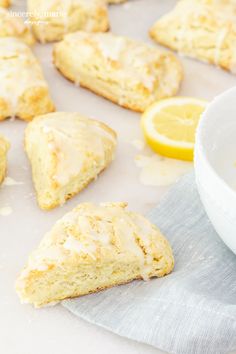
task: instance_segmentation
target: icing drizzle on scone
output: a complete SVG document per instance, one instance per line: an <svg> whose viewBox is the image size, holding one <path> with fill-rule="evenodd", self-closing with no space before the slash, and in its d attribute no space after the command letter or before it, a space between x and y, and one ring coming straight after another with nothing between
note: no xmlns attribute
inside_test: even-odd
<svg viewBox="0 0 236 354"><path fill-rule="evenodd" d="M8 102L11 107L11 110L13 117L16 113L18 100L25 90L34 86L41 87L47 87L40 65L28 46L16 38L0 38L0 97L4 98Z"/></svg>

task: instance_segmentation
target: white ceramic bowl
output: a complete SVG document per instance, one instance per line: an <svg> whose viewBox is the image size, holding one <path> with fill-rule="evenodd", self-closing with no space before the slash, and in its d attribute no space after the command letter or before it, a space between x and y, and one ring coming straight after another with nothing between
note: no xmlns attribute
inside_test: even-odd
<svg viewBox="0 0 236 354"><path fill-rule="evenodd" d="M235 87L218 96L209 104L200 121L196 136L195 159L195 165L196 181L202 202L209 217L218 234L229 248L236 254L236 87Z"/></svg>

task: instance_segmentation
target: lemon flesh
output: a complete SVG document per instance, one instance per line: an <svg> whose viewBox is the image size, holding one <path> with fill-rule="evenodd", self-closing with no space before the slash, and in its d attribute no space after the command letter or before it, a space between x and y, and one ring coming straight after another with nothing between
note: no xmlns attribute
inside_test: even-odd
<svg viewBox="0 0 236 354"><path fill-rule="evenodd" d="M195 134L201 115L206 108L207 102L202 100L189 97L176 97L159 101L150 106L144 113L142 117L141 123L145 138L150 147L155 151L161 155L177 159L192 161L193 159L195 139Z"/></svg>

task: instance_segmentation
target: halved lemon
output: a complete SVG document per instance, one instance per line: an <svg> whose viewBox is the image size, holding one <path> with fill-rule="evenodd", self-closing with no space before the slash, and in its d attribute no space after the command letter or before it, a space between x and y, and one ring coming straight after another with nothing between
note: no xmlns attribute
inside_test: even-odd
<svg viewBox="0 0 236 354"><path fill-rule="evenodd" d="M196 129L201 115L206 108L207 102L203 100L189 97L174 97L158 101L150 106L144 113L141 120L142 129L146 140L149 146L155 151L161 155L177 159L192 161L193 159L195 136Z"/></svg>

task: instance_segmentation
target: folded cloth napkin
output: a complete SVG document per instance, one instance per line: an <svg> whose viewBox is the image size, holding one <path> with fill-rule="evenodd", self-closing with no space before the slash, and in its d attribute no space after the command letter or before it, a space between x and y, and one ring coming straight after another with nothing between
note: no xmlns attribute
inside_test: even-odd
<svg viewBox="0 0 236 354"><path fill-rule="evenodd" d="M98 293L74 299L64 301L63 305L77 316L125 337L149 344L170 353L193 354L216 354L227 353L236 349L236 256L225 246L216 233L205 213L197 192L194 175L192 174L181 179L164 199L148 216L151 221L159 227L169 240L174 250L176 264L173 273L161 279L153 279L147 282L137 281Z"/></svg>

